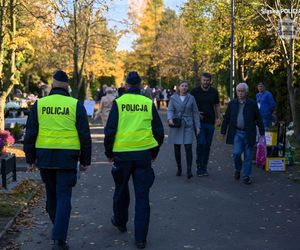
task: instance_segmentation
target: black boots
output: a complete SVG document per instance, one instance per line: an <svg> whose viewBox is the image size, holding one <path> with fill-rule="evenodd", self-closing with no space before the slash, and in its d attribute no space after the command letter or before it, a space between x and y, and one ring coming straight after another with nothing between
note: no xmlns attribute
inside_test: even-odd
<svg viewBox="0 0 300 250"><path fill-rule="evenodd" d="M189 179L193 177L192 170L191 171L191 166L188 166L187 169L187 179ZM178 165L177 168L176 176L181 176L182 174L182 169L181 165Z"/></svg>
<svg viewBox="0 0 300 250"><path fill-rule="evenodd" d="M188 166L187 169L187 179L189 179L193 177L192 171L191 170L191 166Z"/></svg>
<svg viewBox="0 0 300 250"><path fill-rule="evenodd" d="M69 248L68 244L64 241L62 240L54 240L53 247L52 245L52 250L68 250Z"/></svg>
<svg viewBox="0 0 300 250"><path fill-rule="evenodd" d="M181 176L182 174L182 169L181 165L178 165L177 168L176 176Z"/></svg>

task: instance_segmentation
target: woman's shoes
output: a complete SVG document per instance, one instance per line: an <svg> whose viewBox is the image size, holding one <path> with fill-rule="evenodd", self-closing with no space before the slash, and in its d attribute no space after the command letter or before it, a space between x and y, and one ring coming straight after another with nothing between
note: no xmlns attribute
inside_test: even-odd
<svg viewBox="0 0 300 250"><path fill-rule="evenodd" d="M191 169L191 167L188 167L187 170L187 179L191 179L193 176Z"/></svg>
<svg viewBox="0 0 300 250"><path fill-rule="evenodd" d="M182 174L182 167L181 166L177 166L177 169L176 176L181 176Z"/></svg>
<svg viewBox="0 0 300 250"><path fill-rule="evenodd" d="M193 176L191 169L191 167L189 168L188 166L187 171L187 179L191 179ZM176 176L181 176L182 174L182 170L181 166L177 166L177 169Z"/></svg>
<svg viewBox="0 0 300 250"><path fill-rule="evenodd" d="M193 176L193 174L192 173L188 173L187 175L187 179L191 179Z"/></svg>

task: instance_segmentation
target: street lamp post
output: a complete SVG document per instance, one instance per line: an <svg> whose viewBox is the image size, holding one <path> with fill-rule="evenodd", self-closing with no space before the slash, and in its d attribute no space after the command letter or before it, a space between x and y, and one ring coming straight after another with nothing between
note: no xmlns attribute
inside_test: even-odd
<svg viewBox="0 0 300 250"><path fill-rule="evenodd" d="M235 0L231 0L231 46L230 69L230 98L231 100L234 99L234 94L235 94L234 90L235 84L235 67L234 48L234 44L235 36L234 38L235 32Z"/></svg>

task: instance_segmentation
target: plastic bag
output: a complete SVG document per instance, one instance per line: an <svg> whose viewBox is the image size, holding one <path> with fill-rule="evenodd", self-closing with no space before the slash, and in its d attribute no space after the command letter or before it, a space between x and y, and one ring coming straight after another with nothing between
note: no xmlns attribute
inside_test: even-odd
<svg viewBox="0 0 300 250"><path fill-rule="evenodd" d="M266 164L267 152L266 141L265 136L260 136L259 139L257 146L256 157L256 165L259 167L265 168L264 167Z"/></svg>

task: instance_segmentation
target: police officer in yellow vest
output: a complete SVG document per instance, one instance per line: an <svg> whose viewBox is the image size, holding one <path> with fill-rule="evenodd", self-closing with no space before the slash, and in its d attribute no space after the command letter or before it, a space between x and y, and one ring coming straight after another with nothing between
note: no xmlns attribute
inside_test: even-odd
<svg viewBox="0 0 300 250"><path fill-rule="evenodd" d="M80 163L80 171L86 170L91 161L91 139L87 115L84 106L76 99L69 96L68 89L69 87L67 74L60 70L54 74L53 79L52 89L49 96L39 99L32 108L26 126L26 134L24 140L24 150L26 154L26 160L29 165L29 171L35 164L40 170L41 178L45 184L47 197L46 204L46 209L53 224L52 234L52 238L54 242L52 249L69 249L66 241L71 209L71 201L72 189L75 185L77 180L77 164Z"/></svg>
<svg viewBox="0 0 300 250"><path fill-rule="evenodd" d="M109 160L114 162L112 173L115 183L115 191L113 199L113 216L111 219L112 224L118 228L122 233L127 231L126 225L128 220L129 194L128 182L131 175L133 180L136 201L134 222L135 228L135 243L138 249L145 248L150 216L149 195L149 191L154 181L154 173L150 162L157 157L160 145L164 142L164 131L163 126L157 111L151 100L141 94L141 79L137 72L134 71L129 73L126 79L127 85L127 91L120 97L115 100L112 107L105 130L105 153Z"/></svg>

